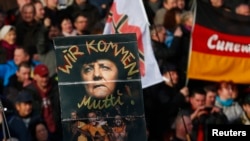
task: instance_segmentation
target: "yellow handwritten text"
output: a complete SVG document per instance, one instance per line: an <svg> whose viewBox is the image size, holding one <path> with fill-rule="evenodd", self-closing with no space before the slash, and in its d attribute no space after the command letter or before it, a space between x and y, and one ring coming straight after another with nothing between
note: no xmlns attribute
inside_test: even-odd
<svg viewBox="0 0 250 141"><path fill-rule="evenodd" d="M112 95L107 96L105 99L94 99L91 97L84 96L81 102L77 104L78 108L85 107L87 107L89 109L102 109L111 107L115 107L117 105L121 105L125 104L121 101L121 97L122 93L120 96L119 94L117 98Z"/></svg>
<svg viewBox="0 0 250 141"><path fill-rule="evenodd" d="M128 72L128 76L130 76L134 74L139 72L138 68L136 67L137 63L135 59L135 57L133 53L131 53L128 49L127 51L125 46L118 48L119 47L117 43L110 42L106 42L102 40L101 40L97 42L94 40L93 40L89 42L86 42L86 45L88 53L91 54L93 52L107 52L111 50L113 50L114 57L115 56L122 55L121 60L120 60L124 66L124 68L129 70Z"/></svg>
<svg viewBox="0 0 250 141"><path fill-rule="evenodd" d="M64 55L64 59L65 63L63 66L59 66L58 69L65 73L69 73L68 74L70 73L70 69L74 68L73 67L72 63L75 63L77 60L77 58L84 55L84 53L79 51L79 47L75 45L70 47L69 48L62 51Z"/></svg>

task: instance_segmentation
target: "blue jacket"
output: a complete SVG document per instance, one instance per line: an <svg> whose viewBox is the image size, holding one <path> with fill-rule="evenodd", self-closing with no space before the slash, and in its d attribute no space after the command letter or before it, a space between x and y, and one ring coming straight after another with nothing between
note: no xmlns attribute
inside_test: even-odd
<svg viewBox="0 0 250 141"><path fill-rule="evenodd" d="M18 69L18 67L14 62L14 60L9 60L11 61L8 61L4 64L0 64L0 79L3 79L3 85L4 87L8 85L9 81L9 78L13 75L15 74ZM37 65L41 63L37 61L32 61L32 68Z"/></svg>

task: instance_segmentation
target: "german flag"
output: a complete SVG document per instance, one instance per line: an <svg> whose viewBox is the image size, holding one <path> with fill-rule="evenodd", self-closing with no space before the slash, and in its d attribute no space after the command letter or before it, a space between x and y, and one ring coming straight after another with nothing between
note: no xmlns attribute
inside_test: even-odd
<svg viewBox="0 0 250 141"><path fill-rule="evenodd" d="M220 8L216 8L207 3L197 0L195 15L195 22L191 38L190 51L189 64L187 76L190 79L194 79L210 81L232 80L236 83L246 84L250 84L250 17L238 15L233 12Z"/></svg>

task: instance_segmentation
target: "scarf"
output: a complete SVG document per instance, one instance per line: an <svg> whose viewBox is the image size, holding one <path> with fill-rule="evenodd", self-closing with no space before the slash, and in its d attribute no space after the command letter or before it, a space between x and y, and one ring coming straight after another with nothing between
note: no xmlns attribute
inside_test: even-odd
<svg viewBox="0 0 250 141"><path fill-rule="evenodd" d="M223 100L222 101L218 95L216 98L216 102L217 101L223 106L228 107L232 105L233 103L233 99Z"/></svg>
<svg viewBox="0 0 250 141"><path fill-rule="evenodd" d="M53 116L53 112L51 104L51 102L48 96L49 92L51 89L52 88L50 84L49 83L48 88L46 92L41 91L39 87L38 87L36 83L35 82L36 87L39 92L39 94L42 99L42 114L43 118L45 121L47 125L50 132L53 133L56 131L56 126L55 121Z"/></svg>

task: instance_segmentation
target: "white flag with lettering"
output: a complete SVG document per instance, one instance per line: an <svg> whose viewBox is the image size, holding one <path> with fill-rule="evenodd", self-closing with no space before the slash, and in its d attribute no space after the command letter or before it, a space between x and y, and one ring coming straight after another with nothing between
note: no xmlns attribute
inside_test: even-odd
<svg viewBox="0 0 250 141"><path fill-rule="evenodd" d="M149 29L149 24L145 10L143 5L142 0L114 0L111 8L109 14L108 18L106 22L103 34L113 34L132 33L136 33L136 35L138 43L138 48L140 60L140 70L142 81L142 88L145 88L161 82L163 81L162 78L158 65L154 56L151 44L150 32Z"/></svg>

